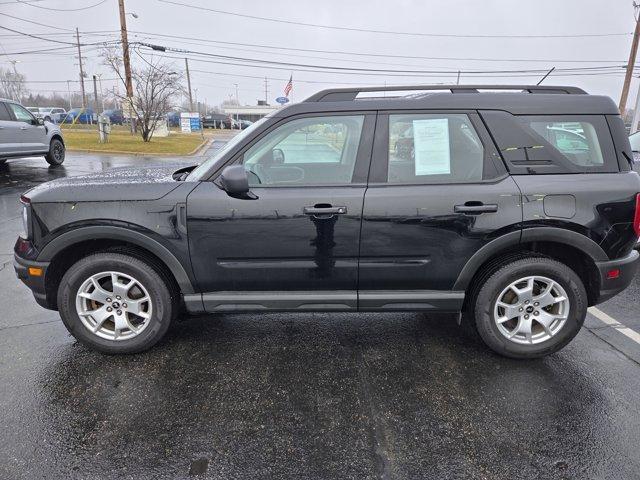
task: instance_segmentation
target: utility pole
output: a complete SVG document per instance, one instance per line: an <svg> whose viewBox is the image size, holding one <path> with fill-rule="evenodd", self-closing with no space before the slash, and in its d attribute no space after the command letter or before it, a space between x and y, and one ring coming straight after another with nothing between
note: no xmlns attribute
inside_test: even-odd
<svg viewBox="0 0 640 480"><path fill-rule="evenodd" d="M268 80L266 76L264 80L265 88L265 104L268 104Z"/></svg>
<svg viewBox="0 0 640 480"><path fill-rule="evenodd" d="M189 97L190 111L193 112L193 103L191 85L188 60L189 59L185 58L186 75L187 77L188 91Z"/></svg>
<svg viewBox="0 0 640 480"><path fill-rule="evenodd" d="M86 98L84 80L84 75L82 61L81 48L80 44L79 31L76 27L76 32L77 48L79 64L79 71L81 90L82 104L82 108L85 109L86 107Z"/></svg>
<svg viewBox="0 0 640 480"><path fill-rule="evenodd" d="M124 0L118 0L119 6L119 14L121 30L121 37L123 52L123 61L125 73L125 79L126 95L129 103L128 107L131 118L131 132L134 133L136 129L133 113L133 90L131 72L129 48L126 21L126 15L124 3Z"/></svg>
<svg viewBox="0 0 640 480"><path fill-rule="evenodd" d="M619 105L619 109L622 116L624 117L632 75L634 70L637 51L640 38L640 22L636 14L637 11L640 6L634 0L633 4L634 8L634 17L636 21L636 24L633 37L629 59L627 65L626 73Z"/></svg>
<svg viewBox="0 0 640 480"><path fill-rule="evenodd" d="M104 93L102 87L101 78L102 74L98 74L97 76L98 76L99 87L101 102L101 113L103 113L105 109L104 100Z"/></svg>
<svg viewBox="0 0 640 480"><path fill-rule="evenodd" d="M67 80L68 96L69 106L69 110L73 109L72 108L72 101L70 87L70 80Z"/></svg>
<svg viewBox="0 0 640 480"><path fill-rule="evenodd" d="M97 112L98 108L98 102L97 83L97 77L94 73L93 78L94 98L94 108Z"/></svg>

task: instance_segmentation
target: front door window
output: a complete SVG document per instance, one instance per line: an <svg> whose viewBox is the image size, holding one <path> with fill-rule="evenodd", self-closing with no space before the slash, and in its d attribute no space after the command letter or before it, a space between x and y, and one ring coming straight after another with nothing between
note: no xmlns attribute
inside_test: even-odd
<svg viewBox="0 0 640 480"><path fill-rule="evenodd" d="M318 185L331 185L350 184L352 180L364 119L363 115L344 115L295 119L276 128L256 143L244 154L243 163L248 172L251 186Z"/></svg>

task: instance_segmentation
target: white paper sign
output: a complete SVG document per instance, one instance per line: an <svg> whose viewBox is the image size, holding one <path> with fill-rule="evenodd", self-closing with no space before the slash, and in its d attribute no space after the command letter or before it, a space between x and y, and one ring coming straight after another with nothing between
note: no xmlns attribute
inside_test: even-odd
<svg viewBox="0 0 640 480"><path fill-rule="evenodd" d="M430 175L451 174L451 161L448 122L448 118L441 118L439 119L426 119L413 121L414 144L415 160L415 175Z"/></svg>

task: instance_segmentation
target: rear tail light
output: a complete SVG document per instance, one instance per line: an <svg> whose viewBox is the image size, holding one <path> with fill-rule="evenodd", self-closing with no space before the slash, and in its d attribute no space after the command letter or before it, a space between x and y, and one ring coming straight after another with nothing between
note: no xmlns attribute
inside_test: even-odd
<svg viewBox="0 0 640 480"><path fill-rule="evenodd" d="M633 224L634 231L637 237L640 237L640 194L636 194L636 201L634 217Z"/></svg>

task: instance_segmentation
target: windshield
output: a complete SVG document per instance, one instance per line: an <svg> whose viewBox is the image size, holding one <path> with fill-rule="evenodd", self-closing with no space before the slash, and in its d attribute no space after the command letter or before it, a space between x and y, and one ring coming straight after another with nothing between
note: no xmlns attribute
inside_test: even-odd
<svg viewBox="0 0 640 480"><path fill-rule="evenodd" d="M190 173L186 179L188 181L198 181L202 180L202 176L214 165L220 161L225 155L229 151L243 140L265 122L268 117L263 117L244 130L243 130L230 140L211 157L206 160Z"/></svg>

